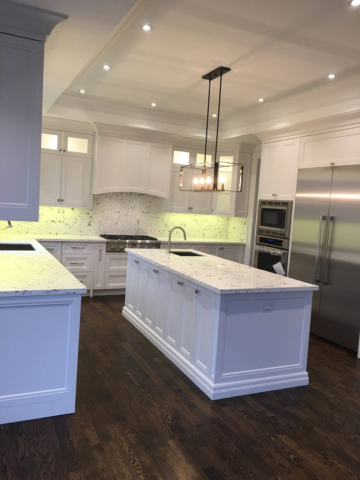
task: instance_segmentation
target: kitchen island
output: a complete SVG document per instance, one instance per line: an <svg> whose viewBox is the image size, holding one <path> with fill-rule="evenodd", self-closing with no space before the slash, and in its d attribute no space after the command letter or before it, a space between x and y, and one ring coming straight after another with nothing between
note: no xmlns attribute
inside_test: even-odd
<svg viewBox="0 0 360 480"><path fill-rule="evenodd" d="M20 240L1 238L0 250L0 424L69 413L74 413L75 407L78 350L80 319L81 295L87 291L78 280L34 239Z"/></svg>
<svg viewBox="0 0 360 480"><path fill-rule="evenodd" d="M170 254L165 250L128 250L128 274L126 286L126 299L122 314L173 362L206 394L213 400L230 397L305 385L310 382L306 371L312 298L312 293L319 287L191 250L181 251L200 256L177 256L176 251Z"/></svg>

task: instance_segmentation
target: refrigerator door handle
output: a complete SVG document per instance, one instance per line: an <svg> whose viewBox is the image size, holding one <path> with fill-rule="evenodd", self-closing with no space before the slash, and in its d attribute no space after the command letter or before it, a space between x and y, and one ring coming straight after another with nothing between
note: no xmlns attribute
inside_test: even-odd
<svg viewBox="0 0 360 480"><path fill-rule="evenodd" d="M329 219L327 231L326 245L325 250L324 268L323 279L323 285L328 285L328 274L329 268L328 268L330 256L330 249L331 245L330 245L332 234L333 222L335 217L331 216L330 215Z"/></svg>
<svg viewBox="0 0 360 480"><path fill-rule="evenodd" d="M321 242L322 236L323 223L327 218L327 216L322 215L321 217L320 215L319 226L316 254L315 267L315 283L320 283L321 281L319 274L320 253Z"/></svg>

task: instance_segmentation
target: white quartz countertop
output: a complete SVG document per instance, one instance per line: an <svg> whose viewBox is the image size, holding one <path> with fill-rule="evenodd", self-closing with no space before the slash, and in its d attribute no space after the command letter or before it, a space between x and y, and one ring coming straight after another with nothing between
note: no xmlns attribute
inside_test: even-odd
<svg viewBox="0 0 360 480"><path fill-rule="evenodd" d="M37 234L29 235L23 234L17 235L7 234L0 237L3 239L7 239L10 241L13 239L22 241L31 239L35 239L38 241L59 241L64 242L62 241L73 242L107 242L104 238L95 235L89 236L91 235L55 235Z"/></svg>
<svg viewBox="0 0 360 480"><path fill-rule="evenodd" d="M202 255L198 257L182 257L170 254L166 250L126 249L127 252L154 265L169 271L183 278L193 282L217 293L224 294L251 293L261 293L291 291L311 291L318 290L317 286L267 272L217 257L192 250L178 250L182 252L191 251Z"/></svg>
<svg viewBox="0 0 360 480"><path fill-rule="evenodd" d="M76 294L86 293L86 288L59 262L43 247L34 239L24 238L11 239L7 235L0 238L0 243L20 244L27 243L31 243L35 249L30 251L14 251L0 250L0 297L27 296L45 295Z"/></svg>
<svg viewBox="0 0 360 480"><path fill-rule="evenodd" d="M241 245L245 245L245 243L243 242L237 242L232 240L224 239L220 239L210 238L206 239L202 238L187 238L187 240L172 237L171 242L173 244L179 243L190 244L198 243L201 244L218 244ZM165 243L168 244L168 237L157 237L159 238L157 239L161 241L161 243Z"/></svg>

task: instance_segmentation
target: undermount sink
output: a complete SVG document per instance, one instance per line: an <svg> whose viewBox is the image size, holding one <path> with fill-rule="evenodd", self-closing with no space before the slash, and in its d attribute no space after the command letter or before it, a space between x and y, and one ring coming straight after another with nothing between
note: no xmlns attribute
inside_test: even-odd
<svg viewBox="0 0 360 480"><path fill-rule="evenodd" d="M32 251L36 249L30 244L15 244L5 243L1 243L0 246L0 252L1 250L8 251Z"/></svg>
<svg viewBox="0 0 360 480"><path fill-rule="evenodd" d="M172 254L185 257L198 257L202 256L202 255L192 252L171 252Z"/></svg>

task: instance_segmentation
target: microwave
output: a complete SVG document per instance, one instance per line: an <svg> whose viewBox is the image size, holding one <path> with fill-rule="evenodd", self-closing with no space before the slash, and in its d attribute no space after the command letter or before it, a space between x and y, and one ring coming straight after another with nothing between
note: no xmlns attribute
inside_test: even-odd
<svg viewBox="0 0 360 480"><path fill-rule="evenodd" d="M293 202L291 201L273 201L259 200L256 233L259 235L263 234L273 236L275 237L290 238L290 234L292 214Z"/></svg>

